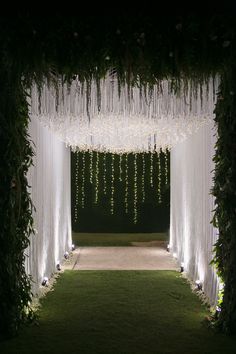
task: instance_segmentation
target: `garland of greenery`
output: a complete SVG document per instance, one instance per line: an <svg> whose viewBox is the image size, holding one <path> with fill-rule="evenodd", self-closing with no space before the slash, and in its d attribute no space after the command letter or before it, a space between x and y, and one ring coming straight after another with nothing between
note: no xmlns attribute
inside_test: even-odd
<svg viewBox="0 0 236 354"><path fill-rule="evenodd" d="M236 90L235 57L235 16L214 14L206 17L171 16L165 17L161 14L152 19L142 15L133 17L127 16L85 17L69 18L55 14L49 17L35 18L30 14L26 16L0 18L0 84L1 88L0 103L1 129L0 133L1 151L0 215L3 216L0 226L0 331L5 336L15 334L21 322L33 315L28 306L31 300L30 279L25 273L24 264L24 251L29 243L29 236L33 231L32 206L27 189L26 173L31 162L33 153L27 135L28 113L25 90L30 87L33 80L41 87L46 78L52 81L61 73L69 85L75 74L79 75L80 80L90 82L93 77L98 80L104 76L108 69L115 69L120 83L125 82L131 85L139 84L144 88L167 78L172 80L173 89L178 90L180 82L193 82L193 89L217 74L222 74L222 83L215 114L218 127L218 139L215 156L216 170L213 194L216 198L216 210L213 222L219 229L219 239L216 245L215 261L219 274L225 285L223 298L217 322L223 331L234 333L236 329L236 285L235 190L235 120L236 109L235 94Z"/></svg>
<svg viewBox="0 0 236 354"><path fill-rule="evenodd" d="M227 333L236 333L236 220L235 216L236 198L235 188L236 174L236 144L235 140L236 134L236 69L235 64L231 67L227 67L222 77L222 81L215 110L215 119L218 129L218 138L214 160L215 162L215 168L214 187L211 193L216 197L215 201L216 207L213 222L214 226L219 229L219 237L215 246L215 257L213 263L216 265L219 277L224 285L219 300L219 306L215 316L215 325Z"/></svg>
<svg viewBox="0 0 236 354"><path fill-rule="evenodd" d="M173 88L178 89L179 79L201 83L207 81L209 76L213 76L222 70L222 64L230 53L235 24L234 17L213 14L209 17L199 16L163 16L162 12L153 18L141 15L137 16L86 16L68 17L55 14L49 17L22 16L7 18L0 18L1 29L0 42L7 52L10 59L16 61L18 65L17 70L22 73L27 80L35 79L40 85L44 76L48 77L56 73L63 74L66 80L71 81L74 75L78 73L80 81L90 81L92 77L99 79L110 69L115 68L120 82L126 82L132 84L141 82L142 86L153 84L165 78L173 78Z"/></svg>
<svg viewBox="0 0 236 354"><path fill-rule="evenodd" d="M24 250L29 244L29 237L33 232L32 205L27 189L28 185L27 183L26 174L31 163L33 154L27 133L28 119L28 107L26 101L26 96L23 91L21 81L19 77L15 77L6 72L1 71L0 76L1 88L5 94L0 96L0 106L1 128L0 138L1 142L1 157L0 210L1 214L0 233L0 276L0 338L15 335L20 324L26 320L32 319L33 313L30 307L31 297L31 285L30 278L26 273L24 264L25 260Z"/></svg>

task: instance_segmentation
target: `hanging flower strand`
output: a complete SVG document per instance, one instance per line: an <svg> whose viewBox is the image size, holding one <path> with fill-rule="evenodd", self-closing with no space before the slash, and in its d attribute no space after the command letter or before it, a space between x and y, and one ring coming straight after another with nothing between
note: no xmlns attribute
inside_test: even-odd
<svg viewBox="0 0 236 354"><path fill-rule="evenodd" d="M161 162L160 160L161 152L162 151L158 152L157 159L158 159L157 164L158 162L158 182L157 191L158 203L160 204L162 202L161 191Z"/></svg>
<svg viewBox="0 0 236 354"><path fill-rule="evenodd" d="M152 188L153 186L153 154L151 151L150 156L150 184Z"/></svg>
<svg viewBox="0 0 236 354"><path fill-rule="evenodd" d="M125 207L125 213L128 214L128 194L129 186L129 182L128 177L129 179L128 172L128 155L126 152L125 157L125 197L124 201Z"/></svg>
<svg viewBox="0 0 236 354"><path fill-rule="evenodd" d="M111 193L110 204L111 208L110 211L113 216L114 212L114 154L111 154L112 161L111 162Z"/></svg>
<svg viewBox="0 0 236 354"><path fill-rule="evenodd" d="M81 207L84 208L85 204L85 161L86 153L84 150L82 153L82 176L81 193Z"/></svg>
<svg viewBox="0 0 236 354"><path fill-rule="evenodd" d="M99 152L96 152L96 157L95 174L95 204L99 203L98 202L99 196Z"/></svg>
<svg viewBox="0 0 236 354"><path fill-rule="evenodd" d="M134 203L133 208L134 206L133 212L134 214L133 221L135 225L137 222L138 215L137 208L138 197L137 188L137 155L135 152L134 157Z"/></svg>
<svg viewBox="0 0 236 354"><path fill-rule="evenodd" d="M90 159L90 183L93 184L93 151L92 149L89 153Z"/></svg>
<svg viewBox="0 0 236 354"><path fill-rule="evenodd" d="M122 182L122 154L120 154L119 157L119 181Z"/></svg>
<svg viewBox="0 0 236 354"><path fill-rule="evenodd" d="M75 181L76 191L75 200L74 217L74 221L77 222L78 216L78 212L79 196L79 183L78 179L79 169L79 154L77 150L76 155L76 164L75 171L76 169L75 176Z"/></svg>
<svg viewBox="0 0 236 354"><path fill-rule="evenodd" d="M143 152L142 154L142 203L146 202L145 201L145 156Z"/></svg>
<svg viewBox="0 0 236 354"><path fill-rule="evenodd" d="M168 183L168 150L167 148L164 155L165 159L165 185L169 184Z"/></svg>
<svg viewBox="0 0 236 354"><path fill-rule="evenodd" d="M106 175L107 170L106 169L106 156L107 156L105 152L103 155L103 192L105 196L107 192L107 188Z"/></svg>

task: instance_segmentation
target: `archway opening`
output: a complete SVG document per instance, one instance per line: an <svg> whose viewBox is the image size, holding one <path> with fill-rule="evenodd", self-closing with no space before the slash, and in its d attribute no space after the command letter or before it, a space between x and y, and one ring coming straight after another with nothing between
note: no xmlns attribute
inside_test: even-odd
<svg viewBox="0 0 236 354"><path fill-rule="evenodd" d="M215 270L209 264L212 259L213 244L216 240L216 233L210 224L212 217L213 199L209 194L213 184L211 171L214 167L211 162L214 148L214 109L218 84L218 78L211 79L204 85L192 88L191 82L183 83L178 94L174 92L171 83L166 80L143 91L137 86L130 87L119 83L114 71L108 73L100 83L93 79L85 85L76 76L69 91L62 78L58 80L58 87L43 85L39 93L36 86L32 87L31 94L30 111L31 119L38 121L57 136L74 154L73 178L74 186L72 213L74 231L79 230L81 220L85 215L84 210L87 206L89 227L97 231L113 232L112 227L118 225L120 231L127 232L125 216L129 217L137 232L141 232L139 221L142 210L142 206L149 192L159 206L159 212L164 200L167 205L166 212L171 211L171 218L163 225L170 234L170 249L180 264L184 264L187 272L192 280L200 280L211 304L217 304L218 284ZM97 211L102 211L107 229L103 226L101 217L98 213L97 227L93 219L91 226L91 210L88 206L89 200ZM50 268L66 250L57 248L54 254L54 259L39 275L44 278L45 269ZM163 222L163 216L156 214L153 219L154 227L158 228L158 218ZM109 215L113 218L109 226ZM168 171L171 164L171 177ZM147 191L147 181L150 187ZM42 254L48 254L46 249Z"/></svg>
<svg viewBox="0 0 236 354"><path fill-rule="evenodd" d="M35 81L42 88L45 76L49 81L55 83L55 73L63 74L69 88L74 79L74 75L78 73L82 83L88 87L88 97L92 77L99 81L109 69L116 68L120 83L126 83L129 89L141 80L144 91L148 84L152 85L170 77L173 89L179 92L182 77L185 83L193 80L193 89L200 86L217 73L221 76L221 85L215 110L218 136L215 153L216 171L213 190L216 201L213 223L219 228L219 238L216 244L214 261L225 284L222 305L223 310L219 315L219 325L225 331L235 331L235 244L234 240L235 228L234 192L235 186L235 86L235 20L231 13L210 13L208 18L184 14L180 16L173 16L165 18L160 13L154 21L140 13L137 18L121 17L117 21L111 16L102 23L100 18L84 17L69 19L58 14L50 20L19 16L15 18L1 18L1 22L8 35L1 37L1 59L0 76L2 91L0 108L2 125L1 138L3 149L2 159L3 173L1 208L3 219L1 237L3 245L0 250L3 267L6 270L0 280L4 283L1 305L1 310L6 321L6 331L15 332L24 317L28 317L28 301L30 301L30 281L24 269L25 250L29 242L30 235L33 231L32 206L27 187L26 174L32 159L32 150L28 141L27 128L29 116L25 90ZM60 216L60 209L57 209L57 220ZM5 332L1 321L0 329ZM55 99L60 96L57 92Z"/></svg>

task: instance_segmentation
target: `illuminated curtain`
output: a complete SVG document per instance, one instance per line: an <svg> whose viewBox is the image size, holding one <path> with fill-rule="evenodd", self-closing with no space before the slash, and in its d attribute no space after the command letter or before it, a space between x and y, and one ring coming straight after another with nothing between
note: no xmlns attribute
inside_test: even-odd
<svg viewBox="0 0 236 354"><path fill-rule="evenodd" d="M94 78L89 82L81 83L77 77L73 80L69 91L66 84L62 84L62 78L58 78L58 88L44 84L40 96L36 84L31 87L31 116L36 116L73 150L94 150L102 152L121 153L146 152L170 149L191 134L197 131L199 127L213 118L213 112L215 101L215 86L217 87L218 81L209 80L208 84L193 88L191 84L182 82L179 94L174 94L171 90L171 83L167 80L151 88L128 87L127 84L118 85L116 75L108 75L98 83Z"/></svg>
<svg viewBox="0 0 236 354"><path fill-rule="evenodd" d="M55 272L57 261L62 259L65 252L71 250L71 212L70 189L70 149L66 148L64 143L60 142L56 136L46 128L38 121L33 119L30 123L29 129L29 133L35 145L34 149L36 154L34 158L34 166L31 167L28 174L28 181L30 188L32 200L36 208L34 215L34 225L36 234L32 235L30 245L26 252L28 256L26 259L26 268L28 273L32 275L33 279L32 288L34 293L39 293L41 283L44 276L50 278L51 274Z"/></svg>
<svg viewBox="0 0 236 354"><path fill-rule="evenodd" d="M214 202L213 196L210 195L210 191L213 185L213 174L214 166L212 159L214 152L215 137L214 136L215 131L212 123L203 127L195 134L171 150L171 215L170 238L170 245L172 254L176 253L179 263L184 263L184 269L187 273L188 277L194 281L200 280L203 286L203 290L212 305L216 303L218 288L218 281L215 270L209 263L212 259L213 255L213 246L217 239L217 230L212 226L211 221L213 216Z"/></svg>

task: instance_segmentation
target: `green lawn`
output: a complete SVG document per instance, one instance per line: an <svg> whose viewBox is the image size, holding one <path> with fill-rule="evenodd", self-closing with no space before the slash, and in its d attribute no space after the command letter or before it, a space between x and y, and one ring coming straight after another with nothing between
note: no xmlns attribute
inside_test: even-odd
<svg viewBox="0 0 236 354"><path fill-rule="evenodd" d="M73 239L73 243L78 246L131 246L131 242L145 242L161 240L167 241L169 236L165 233L73 233L72 237Z"/></svg>
<svg viewBox="0 0 236 354"><path fill-rule="evenodd" d="M195 294L192 293L186 281L179 273L172 271L65 271L59 278L55 286L55 291L49 292L42 302L42 306L39 313L40 317L39 325L25 328L18 337L0 344L0 352L7 354L50 354L153 354L182 353L191 354L235 354L236 340L213 332L202 322L208 313Z"/></svg>

